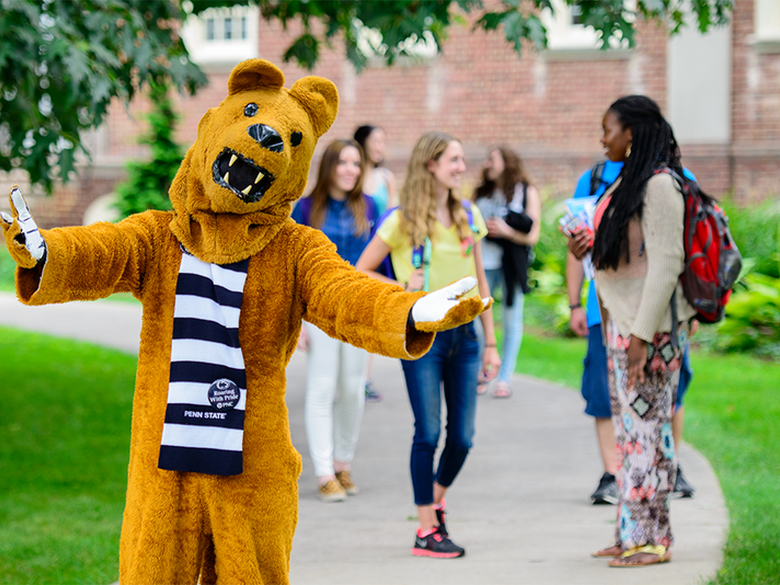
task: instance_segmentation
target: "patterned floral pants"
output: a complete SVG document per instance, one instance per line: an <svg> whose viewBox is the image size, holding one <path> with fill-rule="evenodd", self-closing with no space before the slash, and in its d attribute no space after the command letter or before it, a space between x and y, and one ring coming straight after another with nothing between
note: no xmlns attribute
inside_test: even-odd
<svg viewBox="0 0 780 585"><path fill-rule="evenodd" d="M617 442L618 464L617 482L620 492L618 506L615 542L625 550L648 544L669 547L674 543L669 514L669 505L676 475L676 458L671 424L682 358L682 351L687 339L687 324L680 324L678 348L673 347L669 333L656 333L652 344L647 344L648 355L644 382L636 384L633 390L627 390L629 338L623 338L611 318L607 327L608 376L612 417Z"/></svg>

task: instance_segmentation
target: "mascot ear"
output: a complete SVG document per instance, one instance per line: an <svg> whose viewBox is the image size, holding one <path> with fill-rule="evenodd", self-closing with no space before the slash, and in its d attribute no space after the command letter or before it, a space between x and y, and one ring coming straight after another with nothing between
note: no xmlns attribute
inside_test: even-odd
<svg viewBox="0 0 780 585"><path fill-rule="evenodd" d="M298 100L308 112L314 130L318 138L327 132L337 116L339 101L338 92L335 85L329 80L314 75L297 80L289 91L290 95Z"/></svg>
<svg viewBox="0 0 780 585"><path fill-rule="evenodd" d="M284 84L284 75L280 69L268 61L261 59L250 59L238 64L233 70L229 78L228 84L229 96L246 90L263 89L281 89Z"/></svg>

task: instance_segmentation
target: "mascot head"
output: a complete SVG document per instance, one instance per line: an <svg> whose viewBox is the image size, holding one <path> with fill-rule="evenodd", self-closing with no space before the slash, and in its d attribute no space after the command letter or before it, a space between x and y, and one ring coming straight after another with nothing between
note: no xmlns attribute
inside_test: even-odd
<svg viewBox="0 0 780 585"><path fill-rule="evenodd" d="M219 106L208 110L199 123L197 139L187 153L172 185L170 193L175 215L171 228L188 250L203 260L218 263L234 262L255 254L278 232L291 210L291 204L304 193L313 152L318 140L332 125L338 111L338 95L335 85L329 80L312 76L299 79L289 90L284 87L284 75L276 66L265 60L255 59L240 63L231 73L228 83L228 95Z"/></svg>

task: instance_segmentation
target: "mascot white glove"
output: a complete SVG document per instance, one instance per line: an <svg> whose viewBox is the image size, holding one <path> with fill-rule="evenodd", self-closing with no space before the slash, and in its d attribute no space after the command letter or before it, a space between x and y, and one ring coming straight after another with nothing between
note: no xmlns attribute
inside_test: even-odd
<svg viewBox="0 0 780 585"><path fill-rule="evenodd" d="M37 226L30 213L27 203L18 186L14 185L11 189L10 194L11 207L14 213L14 218L5 213L0 213L2 220L2 226L8 249L17 264L25 268L31 268L45 262L46 248L45 242Z"/></svg>
<svg viewBox="0 0 780 585"><path fill-rule="evenodd" d="M460 298L466 293L474 288L477 284L476 278L469 276L428 294L416 301L411 310L411 317L415 324L415 328L424 331L441 331L463 323L463 317L467 318L466 323L489 307L492 302L492 298L478 299L473 297ZM465 314L461 316L456 316L460 311L452 311L457 308L466 308L466 305L474 305L476 301L479 305L468 311L470 318Z"/></svg>

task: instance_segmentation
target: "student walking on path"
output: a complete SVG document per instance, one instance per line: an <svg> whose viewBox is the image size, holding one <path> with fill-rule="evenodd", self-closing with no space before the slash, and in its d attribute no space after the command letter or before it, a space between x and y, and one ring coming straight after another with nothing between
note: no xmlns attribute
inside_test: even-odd
<svg viewBox="0 0 780 585"><path fill-rule="evenodd" d="M347 495L357 495L358 489L351 476L351 463L355 454L365 402L364 389L368 352L332 338L312 324L305 322L299 341L299 349L308 350L306 394L304 415L309 449L318 483L320 497L324 502L344 501ZM293 211L292 218L298 223L320 229L337 247L337 251L342 258L354 265L368 242L371 227L378 214L372 199L362 193L363 162L362 149L353 140L336 140L328 145L323 154L316 185L309 196L301 200Z"/></svg>
<svg viewBox="0 0 780 585"><path fill-rule="evenodd" d="M538 241L540 232L541 208L539 193L531 182L520 157L509 148L501 146L490 150L484 165L482 180L475 190L474 196L475 202L485 220L488 235L481 245L482 260L491 293L500 286L503 293L501 297L503 333L502 363L493 392L496 398L507 398L511 396L510 378L514 374L523 334L523 313L524 295L530 292L527 275L532 248ZM486 382L481 382L478 388L480 395L486 391Z"/></svg>
<svg viewBox="0 0 780 585"><path fill-rule="evenodd" d="M696 313L686 300L679 281L684 262L683 236L684 202L671 175L656 172L667 167L683 175L679 150L671 128L652 99L642 96L626 96L611 104L603 119L604 134L602 140L610 160L625 163L620 176L598 204L594 223L597 231L592 242L583 231L568 239L569 248L578 259L591 247L606 339L612 417L618 449L618 486L620 491L614 544L594 554L600 557L614 557L608 563L614 567L642 566L670 560L674 539L670 522L669 498L675 482L676 460L671 420L689 321ZM672 323L674 313L680 322ZM676 314L670 304L676 302ZM676 325L677 336L671 335Z"/></svg>
<svg viewBox="0 0 780 585"><path fill-rule="evenodd" d="M480 316L485 332L486 346L481 369L479 361L479 348L473 322L437 335L432 348L422 359L401 362L415 422L415 430L410 461L414 498L418 513L419 525L412 551L414 555L444 558L462 557L466 551L450 539L446 523L445 495L460 471L472 445L476 407L477 376L480 369L487 378L492 378L500 365L493 326L492 314L489 309ZM387 217L357 263L357 268L380 279L391 280L374 271L389 253L399 283L408 291L434 290L467 275L476 276L478 283L478 293L484 298L490 294L481 259L481 241L487 231L479 209L460 199L457 194L465 168L463 149L461 142L445 133L434 132L423 135L414 147L400 194L400 207ZM447 410L446 439L436 467L434 461L441 428L442 389Z"/></svg>

